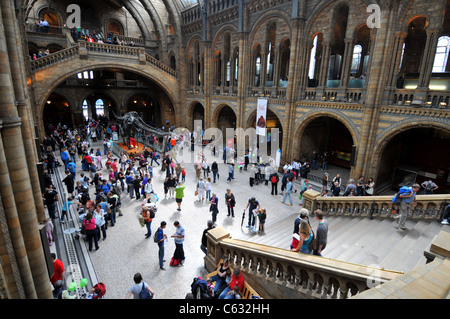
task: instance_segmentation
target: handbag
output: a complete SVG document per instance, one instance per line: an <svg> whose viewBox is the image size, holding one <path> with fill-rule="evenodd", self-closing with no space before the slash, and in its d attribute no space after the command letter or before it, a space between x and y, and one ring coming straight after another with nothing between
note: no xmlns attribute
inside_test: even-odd
<svg viewBox="0 0 450 319"><path fill-rule="evenodd" d="M308 247L310 251L317 251L318 249L318 240L315 236L314 231L311 229L313 237L313 238L310 243Z"/></svg>
<svg viewBox="0 0 450 319"><path fill-rule="evenodd" d="M195 194L193 195L198 196L198 188L197 190L196 188L195 193Z"/></svg>

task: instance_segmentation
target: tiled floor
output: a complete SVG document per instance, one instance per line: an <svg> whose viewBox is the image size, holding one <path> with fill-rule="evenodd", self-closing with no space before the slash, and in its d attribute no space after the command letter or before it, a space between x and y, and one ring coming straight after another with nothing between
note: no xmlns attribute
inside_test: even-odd
<svg viewBox="0 0 450 319"><path fill-rule="evenodd" d="M133 282L133 275L139 271L155 292L155 298L184 298L186 293L190 292L190 286L194 277L206 275L203 259L205 254L200 250L202 233L211 217L209 210L209 204L205 202L198 202L194 194L197 181L190 152L184 152L184 156L178 155L177 160L183 163L187 171L185 195L181 212L177 211L177 205L174 199L164 199L163 186L165 175L155 163L154 170L153 186L160 198L156 215L151 227L153 233L163 220L167 222L166 233L169 237L175 233L174 221L178 220L184 226L186 233L184 247L186 259L184 265L180 267L169 267L169 261L173 254L175 246L172 238L165 245L166 270L160 270L158 262L158 248L151 238L145 239L146 228L141 228L137 218L141 207L141 202L130 198L126 193L122 195L122 208L123 216L117 218L117 224L107 229L107 239L100 242L100 250L90 253L98 279L106 284L107 288L106 298L123 299ZM218 160L220 179L212 187L212 192L217 192L219 199L219 212L216 225L229 230L232 236L251 231L246 227L248 212L246 210L244 225L241 229L242 214L249 198L255 196L267 211L267 225L291 215L299 210L298 192L292 196L294 206L289 206L280 202L283 197L270 195L270 185L259 184L253 187L249 187L249 172L235 170L235 180L227 182L227 166ZM228 187L236 197L235 218L227 217L227 211L224 201L224 195Z"/></svg>

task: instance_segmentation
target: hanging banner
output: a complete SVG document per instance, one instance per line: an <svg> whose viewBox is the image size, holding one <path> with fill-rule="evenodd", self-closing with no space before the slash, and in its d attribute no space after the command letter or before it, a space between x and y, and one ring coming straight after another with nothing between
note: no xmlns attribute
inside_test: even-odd
<svg viewBox="0 0 450 319"><path fill-rule="evenodd" d="M268 99L266 98L258 98L257 103L256 127L256 134L259 135L265 136L266 134L266 121L267 107Z"/></svg>

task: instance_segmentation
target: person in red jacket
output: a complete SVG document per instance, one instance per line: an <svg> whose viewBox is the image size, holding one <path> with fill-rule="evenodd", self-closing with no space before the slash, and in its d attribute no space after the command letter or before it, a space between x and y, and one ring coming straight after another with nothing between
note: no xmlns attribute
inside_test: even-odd
<svg viewBox="0 0 450 319"><path fill-rule="evenodd" d="M245 280L243 276L240 272L239 268L234 268L232 277L228 287L225 288L219 296L219 299L232 299L235 297L234 296L233 292L236 285L238 288L241 293L244 287Z"/></svg>

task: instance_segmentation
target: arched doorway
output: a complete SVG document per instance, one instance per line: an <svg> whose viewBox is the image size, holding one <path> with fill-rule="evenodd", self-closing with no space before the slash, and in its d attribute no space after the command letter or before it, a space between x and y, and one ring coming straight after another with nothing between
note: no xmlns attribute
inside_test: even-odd
<svg viewBox="0 0 450 319"><path fill-rule="evenodd" d="M192 124L191 129L194 130L196 129L194 123L195 125L195 121L202 121L202 125L201 129L204 130L205 126L205 118L204 120L205 114L204 116L205 113L203 105L200 103L196 102L193 108L192 113Z"/></svg>
<svg viewBox="0 0 450 319"><path fill-rule="evenodd" d="M271 110L267 108L266 119L266 136L258 136L258 143L259 145L263 144L267 142L267 154L271 156L271 157L275 157L275 154L271 154L272 146L274 147L275 151L278 149L282 150L282 124L277 115ZM248 117L247 127L251 127L256 128L256 110ZM276 133L274 129L278 129L278 137Z"/></svg>
<svg viewBox="0 0 450 319"><path fill-rule="evenodd" d="M68 100L64 97L56 93L52 93L49 97L44 107L43 115L44 123L44 127L46 127L50 124L55 126L60 123L69 127L73 127L74 123L73 122L72 113L70 109L70 105Z"/></svg>
<svg viewBox="0 0 450 319"><path fill-rule="evenodd" d="M450 193L450 170L447 159L450 158L450 131L429 127L419 127L409 129L397 134L388 141L381 154L379 161L378 173L375 180L378 186L377 193L391 193L403 186L410 186L414 183L420 184L424 181L431 179L439 186L437 193Z"/></svg>
<svg viewBox="0 0 450 319"><path fill-rule="evenodd" d="M222 107L219 106L220 110L216 111L215 123L217 124L216 126L222 133L224 146L227 141L227 137L232 138L231 136L227 136L227 128L231 129L236 130L237 117L234 111L231 107L227 105L223 105ZM236 142L235 139L234 142Z"/></svg>
<svg viewBox="0 0 450 319"><path fill-rule="evenodd" d="M317 169L321 171L321 156L326 152L328 155L328 167L338 167L342 171L350 171L351 164L350 162L352 150L354 143L353 136L345 124L339 120L328 116L321 116L310 121L304 129L300 137L300 145L297 159L303 162L307 160L312 164L315 157L318 156L318 165Z"/></svg>

